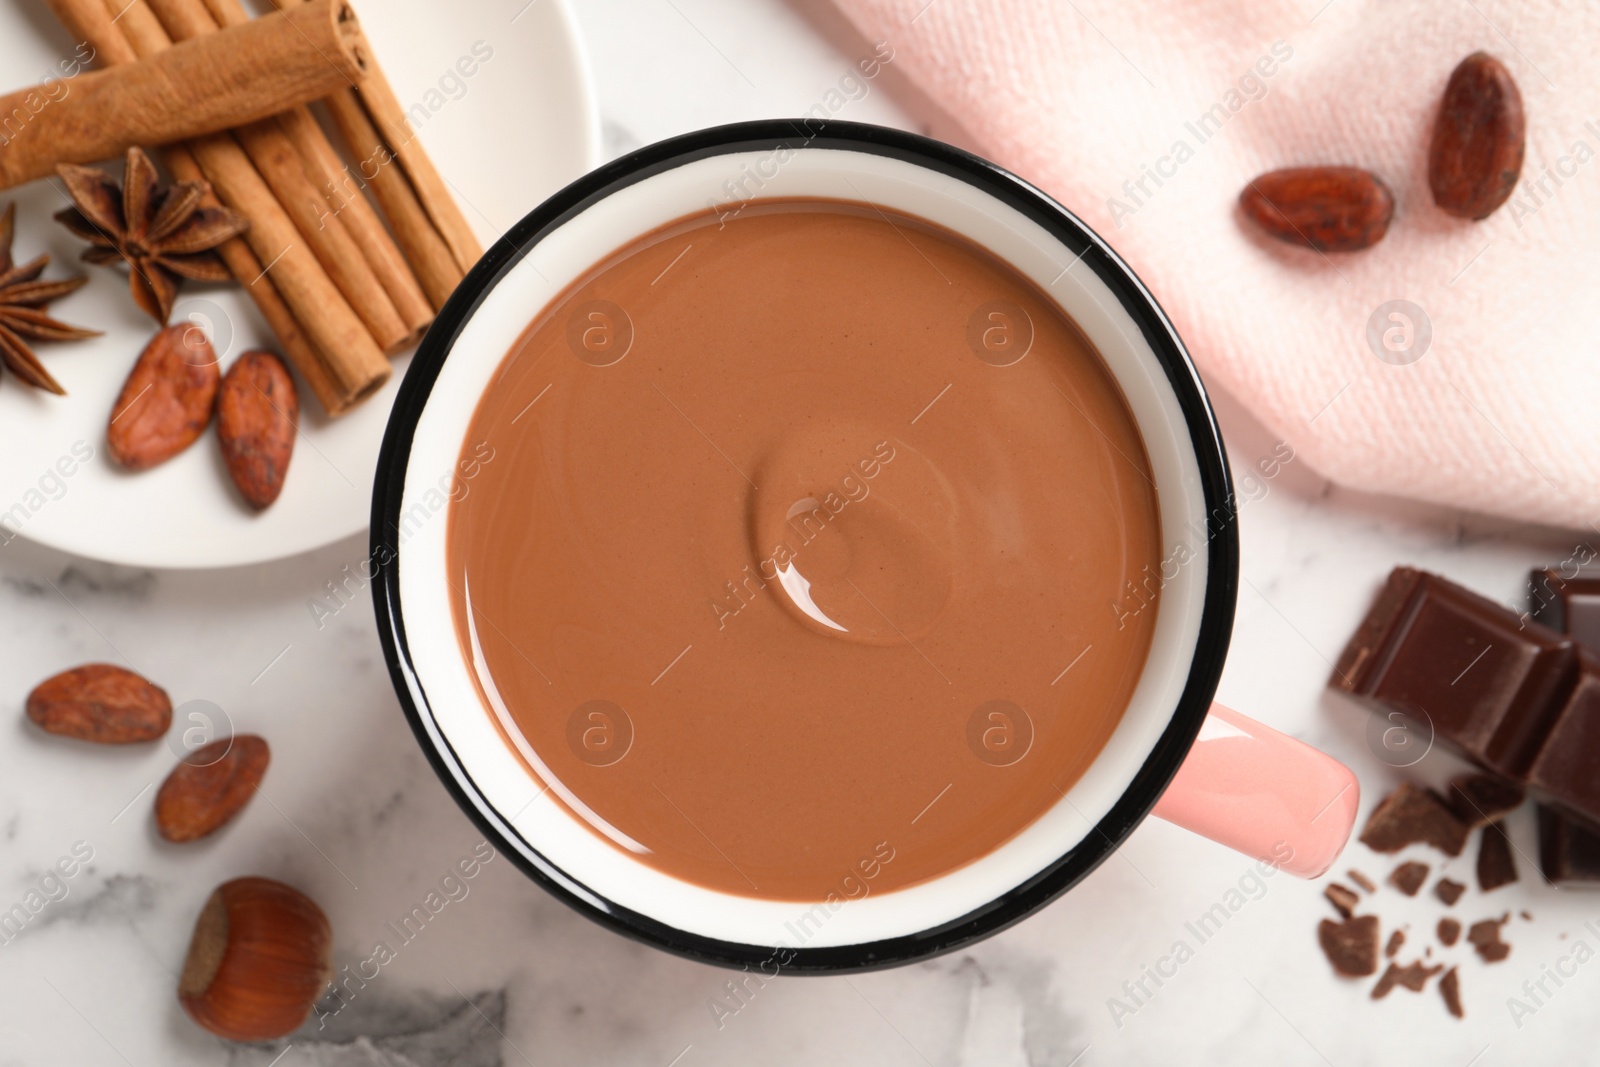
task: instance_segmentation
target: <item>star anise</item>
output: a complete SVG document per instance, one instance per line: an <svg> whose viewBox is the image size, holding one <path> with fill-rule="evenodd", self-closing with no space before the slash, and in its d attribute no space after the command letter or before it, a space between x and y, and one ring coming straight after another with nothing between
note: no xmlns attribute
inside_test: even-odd
<svg viewBox="0 0 1600 1067"><path fill-rule="evenodd" d="M57 220L93 245L82 256L89 263L106 264L124 260L130 265L130 288L136 304L163 325L167 324L181 278L205 281L227 281L230 275L213 249L248 228L248 220L225 207L202 205L209 187L197 182L178 182L160 190L156 169L143 149L129 148L121 187L108 174L96 168L65 164L56 168L75 206L54 215Z"/></svg>
<svg viewBox="0 0 1600 1067"><path fill-rule="evenodd" d="M47 304L80 288L88 279L81 277L55 281L38 281L49 261L48 255L41 255L21 266L15 266L12 255L15 203L8 205L0 219L0 362L24 382L60 395L66 392L45 369L29 346L28 340L78 340L97 335L98 331L85 330L62 323L50 317L45 310Z"/></svg>

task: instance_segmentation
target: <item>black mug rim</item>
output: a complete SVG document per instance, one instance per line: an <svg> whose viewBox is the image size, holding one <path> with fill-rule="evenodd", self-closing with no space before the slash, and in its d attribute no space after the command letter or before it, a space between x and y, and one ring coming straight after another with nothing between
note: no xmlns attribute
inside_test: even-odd
<svg viewBox="0 0 1600 1067"><path fill-rule="evenodd" d="M836 120L778 119L731 124L700 130L640 148L581 177L542 203L508 231L468 273L439 313L414 356L392 407L376 470L371 517L372 591L383 652L399 702L434 771L470 819L523 873L580 914L625 936L700 962L790 974L838 974L893 967L960 949L1018 923L1074 886L1106 859L1148 815L1186 756L1212 703L1231 636L1238 582L1238 545L1235 501L1222 437L1199 375L1170 321L1143 283L1093 230L1045 193L991 162L950 145L904 131ZM1137 325L1174 390L1197 461L1208 520L1207 575L1199 633L1184 688L1165 729L1121 797L1080 842L1028 880L970 913L927 930L872 942L816 948L748 945L689 933L601 898L585 887L588 899L563 883L577 883L526 844L512 844L505 820L481 794L444 734L434 728L425 693L409 652L400 594L400 508L414 431L441 369L460 333L488 292L545 236L599 200L654 174L709 156L781 148L838 148L900 159L967 182L1032 219L1094 271Z"/></svg>

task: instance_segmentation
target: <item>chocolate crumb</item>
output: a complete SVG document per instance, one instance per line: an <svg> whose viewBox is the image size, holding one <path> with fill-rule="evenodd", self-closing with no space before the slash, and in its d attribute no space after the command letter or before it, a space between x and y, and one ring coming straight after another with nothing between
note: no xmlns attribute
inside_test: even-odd
<svg viewBox="0 0 1600 1067"><path fill-rule="evenodd" d="M1415 861L1409 861L1400 865L1389 875L1388 882L1407 896L1415 896L1425 882L1430 870L1429 865Z"/></svg>
<svg viewBox="0 0 1600 1067"><path fill-rule="evenodd" d="M1375 1000L1384 998L1396 985L1400 985L1414 992L1421 992L1429 978L1443 970L1443 965L1426 966L1419 960L1402 967L1391 962L1372 991L1371 998Z"/></svg>
<svg viewBox="0 0 1600 1067"><path fill-rule="evenodd" d="M1481 889L1486 892L1517 881L1518 875L1509 840L1501 824L1491 823L1483 828L1477 862L1477 878Z"/></svg>
<svg viewBox="0 0 1600 1067"><path fill-rule="evenodd" d="M1466 940L1473 945L1476 951L1485 962L1497 962L1506 959L1511 950L1511 946L1500 939L1501 928L1509 919L1509 913L1498 919L1488 919L1475 923L1469 928Z"/></svg>
<svg viewBox="0 0 1600 1067"><path fill-rule="evenodd" d="M1323 920L1318 924L1318 937L1322 948L1330 963L1338 974L1351 977L1367 976L1376 973L1378 960L1379 921L1376 916L1360 916L1343 921Z"/></svg>
<svg viewBox="0 0 1600 1067"><path fill-rule="evenodd" d="M1467 888L1465 884L1454 881L1448 878L1442 878L1435 886L1435 894L1446 906L1452 906L1456 903Z"/></svg>
<svg viewBox="0 0 1600 1067"><path fill-rule="evenodd" d="M1440 919L1437 928L1437 936L1442 945L1448 947L1454 945L1460 937L1461 925L1457 920L1448 917Z"/></svg>
<svg viewBox="0 0 1600 1067"><path fill-rule="evenodd" d="M1524 921L1533 921L1533 916L1528 910L1522 910L1519 914Z"/></svg>
<svg viewBox="0 0 1600 1067"><path fill-rule="evenodd" d="M1347 919L1353 915L1355 907L1359 902L1359 898L1356 893L1340 883L1331 883L1324 889L1324 895L1338 912Z"/></svg>
<svg viewBox="0 0 1600 1067"><path fill-rule="evenodd" d="M1466 843L1468 828L1450 810L1437 793L1405 783L1383 800L1374 811L1360 837L1362 843L1378 852L1393 853L1412 843L1425 842L1453 857L1460 855Z"/></svg>
<svg viewBox="0 0 1600 1067"><path fill-rule="evenodd" d="M1352 869L1347 872L1348 877L1367 893L1374 893L1378 887L1365 875L1359 871Z"/></svg>
<svg viewBox="0 0 1600 1067"><path fill-rule="evenodd" d="M1453 967L1444 974L1439 983L1439 990L1451 1015L1459 1019L1465 1017L1460 998L1458 967Z"/></svg>
<svg viewBox="0 0 1600 1067"><path fill-rule="evenodd" d="M1487 775L1475 774L1456 778L1449 784L1449 804L1456 816L1471 829L1490 824L1520 806L1524 799L1523 790L1518 786Z"/></svg>
<svg viewBox="0 0 1600 1067"><path fill-rule="evenodd" d="M1402 930L1396 929L1391 935L1384 950L1384 957L1389 958L1394 957L1402 946L1405 940L1405 935Z"/></svg>

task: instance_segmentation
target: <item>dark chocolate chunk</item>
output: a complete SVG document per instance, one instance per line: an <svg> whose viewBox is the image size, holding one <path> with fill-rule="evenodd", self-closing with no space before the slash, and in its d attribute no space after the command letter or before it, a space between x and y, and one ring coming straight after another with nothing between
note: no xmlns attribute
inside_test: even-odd
<svg viewBox="0 0 1600 1067"><path fill-rule="evenodd" d="M1378 852L1393 853L1412 843L1425 842L1452 856L1458 856L1466 844L1468 829L1455 817L1437 794L1406 782L1383 800L1374 811L1360 837L1362 843Z"/></svg>
<svg viewBox="0 0 1600 1067"><path fill-rule="evenodd" d="M1505 959L1510 954L1511 946L1500 939L1502 926L1509 920L1509 912L1499 920L1489 919L1474 923L1468 930L1467 939L1485 962L1497 962Z"/></svg>
<svg viewBox="0 0 1600 1067"><path fill-rule="evenodd" d="M1535 570L1530 579L1532 615L1554 629L1564 631L1592 651L1600 651L1600 575L1568 575L1564 569ZM1547 881L1558 886L1579 887L1600 885L1600 830L1540 804L1538 811L1541 869Z"/></svg>
<svg viewBox="0 0 1600 1067"><path fill-rule="evenodd" d="M1348 920L1353 914L1355 908L1359 901L1358 895L1347 887L1337 883L1332 883L1324 889L1324 895L1339 913Z"/></svg>
<svg viewBox="0 0 1600 1067"><path fill-rule="evenodd" d="M1453 967L1444 974L1439 983L1439 990L1451 1015L1459 1019L1464 1017L1460 996L1458 968Z"/></svg>
<svg viewBox="0 0 1600 1067"><path fill-rule="evenodd" d="M1517 870L1509 840L1499 822L1483 827L1477 863L1477 877L1480 889L1486 892L1518 880Z"/></svg>
<svg viewBox="0 0 1600 1067"><path fill-rule="evenodd" d="M1545 739L1527 771L1526 782L1544 800L1573 815L1600 823L1600 654L1584 648L1578 656L1579 675L1564 699L1558 704L1553 723L1548 727Z"/></svg>
<svg viewBox="0 0 1600 1067"><path fill-rule="evenodd" d="M1453 906L1464 892L1467 887L1463 884L1447 878L1442 878L1435 886L1435 894L1446 906Z"/></svg>
<svg viewBox="0 0 1600 1067"><path fill-rule="evenodd" d="M1600 652L1600 574L1584 574L1568 577L1559 569L1534 570L1530 578L1530 599L1532 603L1532 617L1554 630L1565 632L1582 644Z"/></svg>
<svg viewBox="0 0 1600 1067"><path fill-rule="evenodd" d="M1541 804L1538 810L1540 850L1540 866L1546 881L1554 885L1581 888L1600 888L1600 834Z"/></svg>
<svg viewBox="0 0 1600 1067"><path fill-rule="evenodd" d="M1395 956L1404 943L1405 939L1405 935L1402 930L1396 929L1390 936L1384 950L1384 955L1387 959Z"/></svg>
<svg viewBox="0 0 1600 1067"><path fill-rule="evenodd" d="M1366 875L1355 869L1352 869L1347 872L1348 877L1362 889L1369 894L1375 892L1377 887Z"/></svg>
<svg viewBox="0 0 1600 1067"><path fill-rule="evenodd" d="M1331 684L1390 716L1399 715L1425 726L1429 736L1501 778L1524 785L1542 801L1600 832L1600 651L1581 647L1575 640L1435 575L1402 566L1395 569L1341 657ZM1559 575L1546 575L1543 588L1555 606L1540 615L1589 630L1595 605L1589 588ZM1535 581L1536 599L1544 595Z"/></svg>
<svg viewBox="0 0 1600 1067"><path fill-rule="evenodd" d="M1447 917L1439 920L1437 928L1437 936L1442 945L1449 947L1454 945L1459 938L1461 931L1461 924L1455 919Z"/></svg>
<svg viewBox="0 0 1600 1067"><path fill-rule="evenodd" d="M1443 970L1443 964L1428 967L1419 960L1403 966L1390 963L1374 988L1371 995L1372 999L1383 999L1397 984L1415 992L1421 992L1429 978Z"/></svg>
<svg viewBox="0 0 1600 1067"><path fill-rule="evenodd" d="M1454 779L1449 785L1449 803L1454 812L1471 830L1496 821L1522 804L1525 795L1521 786L1487 775L1466 775Z"/></svg>
<svg viewBox="0 0 1600 1067"><path fill-rule="evenodd" d="M1398 711L1431 729L1433 737L1500 776L1521 780L1544 740L1550 725L1575 677L1577 650L1568 638L1443 578L1407 567L1395 568L1370 612L1342 654L1330 684L1385 712Z"/></svg>
<svg viewBox="0 0 1600 1067"><path fill-rule="evenodd" d="M1388 882L1407 896L1415 896L1425 882L1430 870L1429 865L1414 860L1399 865L1388 877Z"/></svg>
<svg viewBox="0 0 1600 1067"><path fill-rule="evenodd" d="M1377 916L1360 916L1343 921L1323 920L1318 925L1318 937L1323 951L1338 974L1351 977L1367 976L1376 973L1378 960L1379 922Z"/></svg>

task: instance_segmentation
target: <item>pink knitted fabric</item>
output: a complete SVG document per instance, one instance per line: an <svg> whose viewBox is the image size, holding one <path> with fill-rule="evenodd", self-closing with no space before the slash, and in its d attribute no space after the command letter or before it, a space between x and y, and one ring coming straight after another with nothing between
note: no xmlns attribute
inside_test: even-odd
<svg viewBox="0 0 1600 1067"><path fill-rule="evenodd" d="M1443 2L1312 0L835 0L867 39L893 45L893 63L966 129L984 154L1045 189L1095 228L1135 269L1171 316L1208 381L1231 392L1320 472L1347 486L1579 528L1600 522L1600 128L1600 72L1591 55L1600 37L1600 7L1577 0ZM1529 126L1526 164L1513 199L1483 223L1458 221L1433 206L1426 179L1426 149L1442 89L1458 61L1480 49L1505 61L1521 87ZM1371 250L1327 256L1260 237L1240 216L1235 199L1247 180L1269 169L1308 164L1350 164L1374 171L1393 189L1399 207L1387 237ZM1400 299L1421 307L1431 325L1431 343L1418 359L1421 320L1413 313L1409 348L1404 320L1377 316L1375 353L1367 328L1380 306Z"/></svg>

